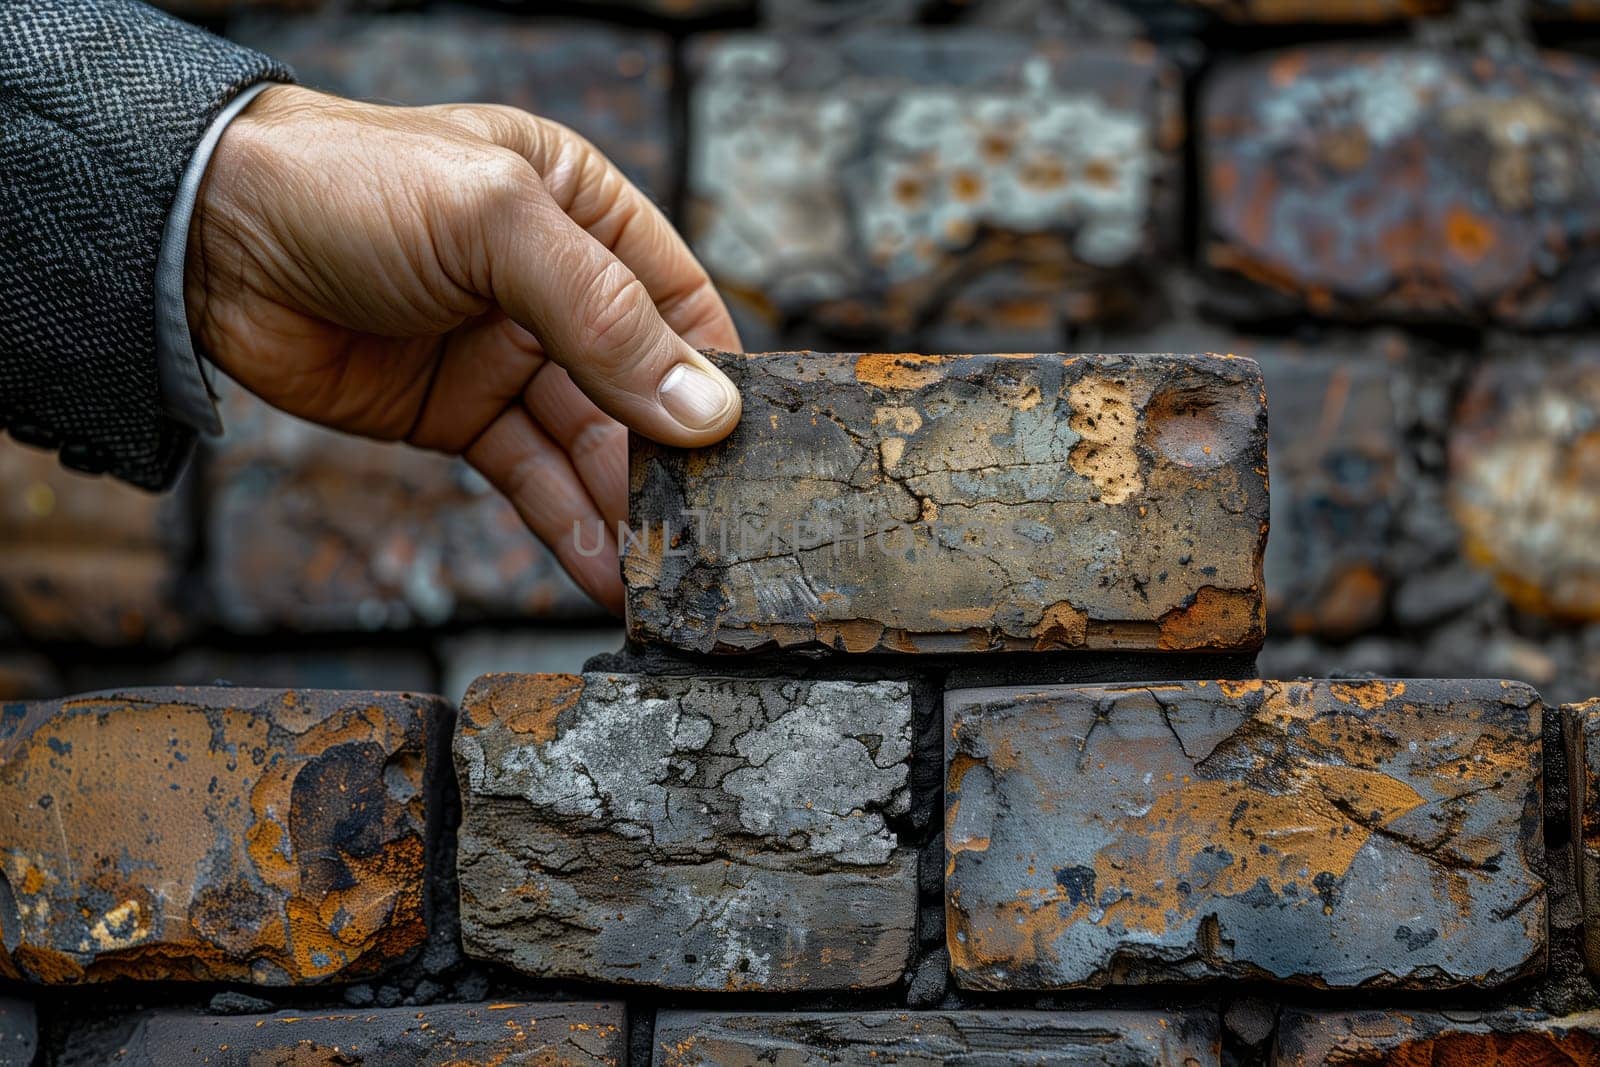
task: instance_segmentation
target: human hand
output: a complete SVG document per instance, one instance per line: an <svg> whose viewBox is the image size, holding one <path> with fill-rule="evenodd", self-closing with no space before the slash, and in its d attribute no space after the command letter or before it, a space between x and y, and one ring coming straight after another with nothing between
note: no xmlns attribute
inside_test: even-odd
<svg viewBox="0 0 1600 1067"><path fill-rule="evenodd" d="M211 159L189 234L185 283L190 329L210 358L241 385L290 413L345 431L461 455L504 494L585 591L616 612L623 606L615 531L626 514L626 426L666 444L707 445L731 432L741 409L736 389L695 348L739 349L735 327L708 277L659 211L589 144L564 127L511 108L481 105L398 108L358 104L291 85L264 90L227 128Z"/></svg>

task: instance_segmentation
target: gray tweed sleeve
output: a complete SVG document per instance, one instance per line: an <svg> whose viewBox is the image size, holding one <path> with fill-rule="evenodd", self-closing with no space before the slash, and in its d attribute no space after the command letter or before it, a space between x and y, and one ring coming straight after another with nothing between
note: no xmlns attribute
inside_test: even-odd
<svg viewBox="0 0 1600 1067"><path fill-rule="evenodd" d="M108 472L149 490L170 486L193 448L194 430L168 414L163 402L157 358L155 281L164 225L186 167L211 122L240 90L262 81L289 80L289 71L263 55L217 38L132 0L0 0L0 370L0 423L18 440L59 450L63 463L85 471Z"/></svg>

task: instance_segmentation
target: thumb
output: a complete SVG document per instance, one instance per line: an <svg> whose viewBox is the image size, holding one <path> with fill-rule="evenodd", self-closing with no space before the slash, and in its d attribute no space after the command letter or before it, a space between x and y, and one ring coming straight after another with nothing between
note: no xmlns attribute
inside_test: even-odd
<svg viewBox="0 0 1600 1067"><path fill-rule="evenodd" d="M668 445L699 446L718 441L734 429L742 409L738 392L724 374L667 326L646 287L615 255L558 207L529 167L527 182L488 234L490 289L505 313L536 335L548 356L567 370L574 383L602 410L643 435Z"/></svg>

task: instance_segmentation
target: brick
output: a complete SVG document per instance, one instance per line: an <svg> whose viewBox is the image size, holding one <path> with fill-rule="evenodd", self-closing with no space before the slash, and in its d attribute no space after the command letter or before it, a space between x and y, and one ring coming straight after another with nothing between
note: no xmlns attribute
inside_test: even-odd
<svg viewBox="0 0 1600 1067"><path fill-rule="evenodd" d="M654 1067L690 1067L705 1064L735 1067L780 1063L794 1067L843 1063L1051 1063L1129 1067L1202 1067L1221 1064L1218 1025L1214 1015L1151 1011L1107 1010L1099 1011L1030 1011L706 1013L664 1010L656 1018Z"/></svg>
<svg viewBox="0 0 1600 1067"><path fill-rule="evenodd" d="M464 802L458 861L463 941L468 954L537 975L694 989L804 990L886 986L900 980L915 940L916 850L900 846L890 820L907 812L910 704L906 683L588 675L487 675L468 690L458 722L454 753Z"/></svg>
<svg viewBox="0 0 1600 1067"><path fill-rule="evenodd" d="M37 639L87 642L104 646L169 643L183 636L189 625L179 601L179 585L190 538L187 482L165 496L147 493L106 477L85 475L62 467L55 453L29 448L0 435L0 591L0 610L23 632Z"/></svg>
<svg viewBox="0 0 1600 1067"><path fill-rule="evenodd" d="M175 1012L155 1013L140 1022L117 1062L138 1067L162 1067L175 1063L201 1063L218 1067L254 1067L262 1063L305 1064L406 1064L435 1067L475 1064L615 1067L626 1062L627 1041L625 1007L618 1002L497 1002L493 1003L325 1012L285 1012L269 1015L212 1016Z"/></svg>
<svg viewBox="0 0 1600 1067"><path fill-rule="evenodd" d="M38 1030L36 1010L32 1002L14 997L0 996L0 1067L33 1067L38 1048Z"/></svg>
<svg viewBox="0 0 1600 1067"><path fill-rule="evenodd" d="M275 411L234 388L223 406L227 429L206 469L209 492L207 578L220 620L232 630L369 630L483 619L591 617L600 611L567 577L554 557L528 530L511 506L463 462L396 444L385 444L334 433Z"/></svg>
<svg viewBox="0 0 1600 1067"><path fill-rule="evenodd" d="M1059 46L1021 35L878 29L831 37L736 35L701 41L692 48L687 229L696 252L725 293L768 321L803 320L847 337L888 336L903 345L917 324L956 304L975 309L988 297L966 298L970 285L1007 293L999 318L1079 320L1123 312L1141 300L1143 275L1164 251L1176 214L1182 124L1177 72L1147 45Z"/></svg>
<svg viewBox="0 0 1600 1067"><path fill-rule="evenodd" d="M1569 814L1577 865L1577 886L1582 918L1585 961L1590 973L1600 976L1600 697L1577 704L1563 705L1561 712L1567 759Z"/></svg>
<svg viewBox="0 0 1600 1067"><path fill-rule="evenodd" d="M458 701L474 680L485 674L509 672L536 673L579 673L592 656L615 652L624 646L624 635L621 628L608 626L580 629L479 630L446 639L440 643L439 656L443 666L443 693Z"/></svg>
<svg viewBox="0 0 1600 1067"><path fill-rule="evenodd" d="M1454 0L1182 0L1187 3L1214 13L1231 23L1254 24L1384 23L1448 13L1454 6Z"/></svg>
<svg viewBox="0 0 1600 1067"><path fill-rule="evenodd" d="M1600 86L1600 67L1575 56L1546 53L1454 54L1399 47L1337 45L1283 51L1230 63L1209 80L1201 102L1207 218L1202 238L1204 259L1220 278L1219 302L1232 313L1265 316L1311 313L1348 318L1444 322L1487 321L1528 328L1558 327L1593 318L1594 300L1589 268L1600 227L1600 173L1586 167L1600 124L1585 102Z"/></svg>
<svg viewBox="0 0 1600 1067"><path fill-rule="evenodd" d="M171 687L99 693L46 703L6 705L0 715L0 875L14 905L0 958L0 976L56 985L117 979L233 981L280 986L370 976L404 957L424 939L425 796L431 785L430 745L448 708L436 698L390 693Z"/></svg>
<svg viewBox="0 0 1600 1067"><path fill-rule="evenodd" d="M1279 1035L1273 1058L1274 1067L1319 1067L1326 1064L1354 1067L1420 1064L1472 1064L1481 1067L1518 1067L1536 1064L1589 1064L1600 1062L1600 1012L1553 1018L1530 1012L1369 1012L1317 1013L1287 1009L1280 1018Z"/></svg>
<svg viewBox="0 0 1600 1067"><path fill-rule="evenodd" d="M1354 682L1191 682L1119 686L991 689L947 692L946 894L952 967L959 986L969 989L1049 989L1211 978L1262 979L1319 987L1484 988L1543 971L1546 957L1546 888L1542 878L1540 701L1520 682L1377 680Z"/></svg>
<svg viewBox="0 0 1600 1067"><path fill-rule="evenodd" d="M1262 639L1261 563L1267 516L1264 396L1254 363L1219 356L945 356L778 353L716 357L745 395L742 422L727 442L690 453L632 439L629 537L622 550L630 636L700 653L811 646L847 651L945 652L1060 649L1235 650L1256 648Z"/></svg>
<svg viewBox="0 0 1600 1067"><path fill-rule="evenodd" d="M1273 526L1265 563L1269 629L1344 639L1381 624L1396 578L1395 544L1408 455L1392 391L1406 373L1406 345L1392 334L1339 345L1253 344L1235 351L1260 363L1274 424L1282 428L1269 447Z"/></svg>
<svg viewBox="0 0 1600 1067"><path fill-rule="evenodd" d="M671 198L672 159L670 101L672 78L668 37L662 34L579 22L531 23L525 18L477 13L346 16L317 19L259 19L230 28L230 36L288 63L304 84L360 99L414 105L472 102L510 105L569 126L591 141L643 190L663 202Z"/></svg>
<svg viewBox="0 0 1600 1067"><path fill-rule="evenodd" d="M1600 621L1600 542L1593 534L1600 517L1600 356L1600 347L1585 341L1564 354L1534 361L1521 351L1501 353L1478 368L1456 412L1450 439L1450 504L1463 536L1465 557L1494 575L1501 589L1517 608L1567 621Z"/></svg>

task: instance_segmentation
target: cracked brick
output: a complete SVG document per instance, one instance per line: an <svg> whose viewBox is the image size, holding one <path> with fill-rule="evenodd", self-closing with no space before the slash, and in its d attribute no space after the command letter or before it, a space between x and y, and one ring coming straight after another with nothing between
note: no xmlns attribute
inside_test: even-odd
<svg viewBox="0 0 1600 1067"><path fill-rule="evenodd" d="M359 99L414 105L472 102L510 105L570 127L590 141L649 195L663 203L672 197L670 93L673 84L668 39L664 34L573 21L532 23L528 19L477 12L363 16L343 14L316 19L262 18L231 25L229 36L274 56L294 69L303 84Z"/></svg>
<svg viewBox="0 0 1600 1067"><path fill-rule="evenodd" d="M1566 748L1570 821L1577 871L1577 886L1582 918L1585 961L1591 974L1600 976L1600 697L1581 703L1562 706L1561 713Z"/></svg>
<svg viewBox="0 0 1600 1067"><path fill-rule="evenodd" d="M706 1064L735 1067L780 1063L790 1067L808 1067L842 1063L952 1063L982 1065L1022 1062L1070 1064L1085 1067L1220 1067L1219 1027L1214 1013L1109 1009L1097 1011L904 1011L744 1013L665 1011L656 1016L654 1067L695 1067Z"/></svg>
<svg viewBox="0 0 1600 1067"><path fill-rule="evenodd" d="M63 468L56 454L0 437L0 603L0 610L22 631L35 639L88 642L101 646L168 644L184 636L189 627L180 602L180 579L190 540L188 481L173 492L158 497L106 477L87 475Z"/></svg>
<svg viewBox="0 0 1600 1067"><path fill-rule="evenodd" d="M774 326L797 320L843 336L888 335L899 344L924 325L971 329L976 321L1002 332L1122 313L1136 306L1176 217L1182 123L1177 72L1149 45L1116 43L1071 47L1034 37L969 30L957 35L907 29L878 29L835 36L728 34L692 46L686 231L717 285L750 316Z"/></svg>
<svg viewBox="0 0 1600 1067"><path fill-rule="evenodd" d="M463 938L468 953L536 975L696 989L800 990L886 986L900 980L915 940L916 858L889 823L909 809L910 698L907 683L589 675L490 675L478 680L464 698L454 746L464 806L458 857Z"/></svg>
<svg viewBox="0 0 1600 1067"><path fill-rule="evenodd" d="M616 1002L494 1002L478 1004L362 1010L302 1011L260 1015L214 1016L175 1012L156 1012L139 1022L116 1061L134 1067L161 1067L176 1063L202 1063L216 1067L256 1067L261 1064L406 1064L418 1067L458 1067L465 1064L534 1065L545 1067L615 1067L626 1062L627 1039L625 1006Z"/></svg>
<svg viewBox="0 0 1600 1067"><path fill-rule="evenodd" d="M1503 593L1519 609L1569 622L1600 621L1600 484L1600 346L1586 341L1534 361L1520 342L1500 341L1493 358L1479 366L1456 412L1449 444L1449 493L1451 509L1462 532L1464 558L1493 575Z"/></svg>
<svg viewBox="0 0 1600 1067"><path fill-rule="evenodd" d="M1232 62L1209 79L1201 102L1206 218L1201 240L1205 261L1218 277L1216 300L1230 313L1262 318L1298 314L1451 323L1488 321L1523 328L1555 328L1590 320L1597 304L1590 268L1600 227L1600 171L1591 166L1600 120L1588 103L1600 88L1600 66L1573 55L1512 50L1497 54L1461 54L1405 47L1331 45L1294 49Z"/></svg>
<svg viewBox="0 0 1600 1067"><path fill-rule="evenodd" d="M207 465L209 550L205 575L221 621L235 631L376 630L486 619L592 617L600 610L567 577L554 557L529 531L510 504L462 461L392 443L381 443L336 433L278 412L235 387L224 392L223 418L227 428Z"/></svg>
<svg viewBox="0 0 1600 1067"><path fill-rule="evenodd" d="M1541 876L1541 706L1537 693L1521 683L1493 681L1202 682L947 692L946 829L948 940L957 983L967 989L1050 989L1220 978L1271 980L1323 988L1487 988L1544 971L1547 947L1546 886Z"/></svg>
<svg viewBox="0 0 1600 1067"><path fill-rule="evenodd" d="M1226 356L931 356L802 353L714 356L744 393L743 420L727 442L694 451L668 449L634 436L630 464L630 536L622 547L630 636L699 653L816 646L843 651L945 652L1076 649L1234 651L1259 647L1263 624L1261 569L1267 519L1265 401L1256 364Z"/></svg>
<svg viewBox="0 0 1600 1067"><path fill-rule="evenodd" d="M370 976L401 960L424 940L425 801L431 782L429 746L448 711L437 698L391 693L200 688L115 690L46 703L6 705L0 715L0 917L6 936L0 948L0 975L53 985L125 979L231 981L280 986Z"/></svg>
<svg viewBox="0 0 1600 1067"><path fill-rule="evenodd" d="M1520 1067L1533 1064L1574 1067L1600 1062L1600 1011L1556 1018L1528 1011L1471 1012L1371 1011L1320 1013L1289 1009L1282 1014L1272 1063L1277 1067L1389 1067L1402 1064L1473 1065L1477 1067Z"/></svg>

